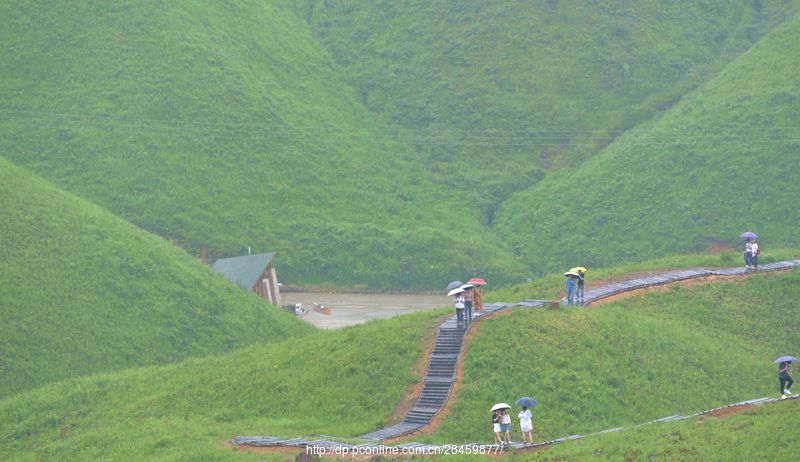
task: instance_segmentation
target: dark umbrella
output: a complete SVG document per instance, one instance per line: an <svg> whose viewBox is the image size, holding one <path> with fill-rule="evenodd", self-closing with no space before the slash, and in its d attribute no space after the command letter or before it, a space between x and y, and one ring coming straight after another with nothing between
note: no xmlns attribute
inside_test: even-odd
<svg viewBox="0 0 800 462"><path fill-rule="evenodd" d="M754 239L758 238L758 235L752 232L748 232L741 233L740 237L746 239Z"/></svg>
<svg viewBox="0 0 800 462"><path fill-rule="evenodd" d="M465 284L464 283L460 281L456 280L448 284L446 288L449 291L458 287L460 287Z"/></svg>
<svg viewBox="0 0 800 462"><path fill-rule="evenodd" d="M525 407L531 408L537 405L537 401L533 398L529 397L524 397L517 400L516 399L516 404Z"/></svg>
<svg viewBox="0 0 800 462"><path fill-rule="evenodd" d="M773 361L774 363L778 364L784 362L789 362L791 363L796 362L800 362L795 358L791 356L782 356Z"/></svg>

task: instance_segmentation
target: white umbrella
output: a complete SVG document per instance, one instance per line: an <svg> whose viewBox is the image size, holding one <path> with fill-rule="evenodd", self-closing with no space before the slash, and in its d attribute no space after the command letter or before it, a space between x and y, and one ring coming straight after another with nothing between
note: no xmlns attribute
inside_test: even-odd
<svg viewBox="0 0 800 462"><path fill-rule="evenodd" d="M497 410L506 409L510 409L511 407L509 404L505 403L497 403L499 404L495 404L491 409L492 412Z"/></svg>
<svg viewBox="0 0 800 462"><path fill-rule="evenodd" d="M450 296L460 293L464 292L465 290L465 289L461 287L458 287L449 291L447 295Z"/></svg>

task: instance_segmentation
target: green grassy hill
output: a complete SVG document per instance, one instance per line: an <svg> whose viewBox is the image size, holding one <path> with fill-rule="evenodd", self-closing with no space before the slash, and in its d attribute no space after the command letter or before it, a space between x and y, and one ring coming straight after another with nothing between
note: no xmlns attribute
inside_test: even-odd
<svg viewBox="0 0 800 462"><path fill-rule="evenodd" d="M799 320L800 271L788 273L756 276L744 280L701 284L689 288L675 287L666 292L628 298L614 303L582 310L519 310L481 325L465 357L463 386L444 423L429 440L441 442L491 441L488 409L495 402L512 402L522 396L533 396L542 404L534 409L536 436L541 441L576 434L585 434L623 426L630 426L671 415L692 413L753 398L778 395L774 358L796 351Z"/></svg>
<svg viewBox="0 0 800 462"><path fill-rule="evenodd" d="M563 260L588 265L614 265L621 261L638 261L665 254L703 251L708 248L738 244L741 231L752 230L761 235L764 250L779 246L796 247L800 242L795 231L800 201L800 185L796 171L800 170L800 151L798 99L800 95L800 64L795 58L800 52L800 19L795 18L772 32L703 87L680 102L659 120L632 130L574 172L553 175L505 204L496 221L498 231L540 272L564 267Z"/></svg>
<svg viewBox="0 0 800 462"><path fill-rule="evenodd" d="M192 1L173 4L155 2L54 5L48 1L0 5L0 24L4 45L0 62L0 154L147 230L173 240L197 256L204 245L212 256L242 255L249 242L257 252L276 251L279 276L288 283L384 287L437 287L475 267L499 280L520 279L524 269L479 222L479 212L462 199L463 190L442 188L419 165L409 160L411 151L403 133L366 111L342 77L344 72L314 38L308 25L289 10L254 0L224 5Z"/></svg>
<svg viewBox="0 0 800 462"><path fill-rule="evenodd" d="M223 447L224 441L238 434L275 434L318 435L360 434L380 427L417 379L411 371L421 354L422 344L433 335L433 327L441 313L422 312L334 331L319 331L303 338L266 346L256 346L227 355L188 360L176 365L135 369L63 382L0 401L0 460L89 460L114 458L124 460L229 460L238 458L232 450Z"/></svg>
<svg viewBox="0 0 800 462"><path fill-rule="evenodd" d="M551 170L578 165L631 128L659 116L685 95L709 79L777 23L793 15L798 2L739 0L725 3L604 0L599 1L559 0L544 2L493 1L451 2L380 2L366 1L334 2L310 0L303 12L321 44L330 49L364 106L385 119L410 129L416 154L424 166L454 188L465 183L489 224L496 210L509 195L536 183Z"/></svg>
<svg viewBox="0 0 800 462"><path fill-rule="evenodd" d="M276 251L279 276L288 284L391 289L432 289L458 277L480 274L496 284L518 282L568 256L564 249L533 255L528 241L562 231L560 217L536 218L532 229L529 210L547 206L524 195L495 215L505 199L557 170L567 172L630 129L660 116L684 95L700 86L797 8L797 1L738 1L722 6L603 1L587 5L564 1L535 4L476 2L472 4L284 2L266 4L249 0L232 4L138 2L134 5L117 1L69 6L37 1L0 5L0 24L4 46L0 58L0 154L62 187L198 255L204 247L212 257L241 255L250 243L257 252ZM671 244L649 244L649 236L630 234L634 248L658 247L647 255L681 252ZM592 179L579 169L580 188L602 189L606 178ZM602 265L598 244L579 253ZM794 107L789 95L774 103L783 108ZM712 174L697 166L699 179ZM488 225L500 220L499 235ZM692 240L706 237L692 228ZM571 247L555 240L550 246Z"/></svg>
<svg viewBox="0 0 800 462"><path fill-rule="evenodd" d="M432 436L416 438L440 442L492 441L487 410L496 401L511 401L520 394L533 395L541 402L534 410L537 440L633 425L673 414L694 412L746 399L776 394L774 357L796 348L800 271L674 289L585 310L518 310L482 323L466 354L464 383L442 426ZM248 348L235 354L188 360L179 364L87 377L56 384L0 401L0 457L11 460L113 458L240 460L252 457L223 447L223 442L234 435L257 434L291 436L353 436L382 426L403 394L417 379L411 372L438 313L425 312L336 331L323 331L288 342ZM611 440L608 454L638 447L636 439ZM602 440L594 439L557 449L583 454L598 441L603 454ZM769 439L765 434L748 434L753 443L740 445L756 452ZM748 427L766 434L777 423L775 418L766 418ZM693 450L702 455L716 444L712 438ZM294 454L270 455L273 459L289 460ZM654 444L645 440L639 452ZM793 440L786 443L796 450L799 444ZM664 439L655 428L652 438ZM721 443L732 436L719 435Z"/></svg>
<svg viewBox="0 0 800 462"><path fill-rule="evenodd" d="M0 158L0 237L0 301L0 396L34 388L49 382L96 372L117 370L134 366L169 363L189 357L229 351L252 343L267 343L303 335L314 330L307 324L228 283L219 275L174 245L132 226L102 209L63 191Z"/></svg>

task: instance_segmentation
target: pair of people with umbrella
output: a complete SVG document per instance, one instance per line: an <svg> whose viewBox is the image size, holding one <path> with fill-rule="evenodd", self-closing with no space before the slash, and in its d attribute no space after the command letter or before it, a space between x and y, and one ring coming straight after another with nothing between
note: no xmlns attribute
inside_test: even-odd
<svg viewBox="0 0 800 462"><path fill-rule="evenodd" d="M576 296L580 304L583 300L586 268L580 266L572 268L564 274L567 277L566 282L566 296L567 304L570 305L574 304Z"/></svg>
<svg viewBox="0 0 800 462"><path fill-rule="evenodd" d="M745 239L745 250L743 255L746 269L751 270L749 269L758 270L758 257L760 254L760 247L756 240L759 235L748 231L740 235L740 237Z"/></svg>
<svg viewBox="0 0 800 462"><path fill-rule="evenodd" d="M505 403L498 403L491 408L493 429L495 436L495 444L500 445L511 444L510 428L511 420L508 410L512 407ZM524 397L517 400L516 404L522 406L522 410L518 415L522 436L522 443L528 442L533 443L532 432L533 427L532 422L532 414L530 408L534 407L537 403L536 399L529 397Z"/></svg>
<svg viewBox="0 0 800 462"><path fill-rule="evenodd" d="M465 284L460 281L454 281L447 285L448 292L448 296L453 296L454 305L456 310L457 320L459 324L467 325L471 323L473 318L473 308L477 311L482 310L482 293L480 289L481 285L486 285L486 281L481 278L472 278Z"/></svg>

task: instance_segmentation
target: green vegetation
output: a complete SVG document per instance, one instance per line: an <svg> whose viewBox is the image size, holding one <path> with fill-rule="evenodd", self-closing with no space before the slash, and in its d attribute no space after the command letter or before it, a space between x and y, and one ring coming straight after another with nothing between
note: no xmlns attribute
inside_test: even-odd
<svg viewBox="0 0 800 462"><path fill-rule="evenodd" d="M745 280L699 284L690 288L675 286L667 292L629 298L594 309L564 310L517 310L482 325L466 353L462 388L444 423L427 440L441 442L491 442L488 408L495 402L510 402L522 396L534 396L542 404L534 409L535 435L540 441L576 434L586 434L617 427L634 425L670 415L692 413L735 402L766 396L778 396L775 365L770 360L795 351L800 322L797 300L800 295L800 271L751 276Z"/></svg>
<svg viewBox="0 0 800 462"><path fill-rule="evenodd" d="M96 206L62 191L0 158L0 235L3 241L0 250L0 327L0 397L37 387L49 382L96 372L118 370L134 366L169 363L189 357L223 352L254 343L268 343L306 334L315 330L288 313L271 306L252 294L247 294L177 247L137 228Z"/></svg>
<svg viewBox="0 0 800 462"><path fill-rule="evenodd" d="M0 60L0 155L198 256L205 248L211 257L240 255L250 243L256 252L277 251L278 274L286 284L369 289L437 289L458 276L478 274L502 286L552 272L569 259L594 267L706 249L708 243L731 243L747 225L764 234L766 246L799 246L788 223L797 202L796 148L790 128L796 120L796 20L771 37L775 26L797 13L797 0L740 0L724 4L562 0L542 3L498 2L242 2L213 4L191 0L179 4L148 1L60 5L39 1L0 4L0 24L4 45Z"/></svg>
<svg viewBox="0 0 800 462"><path fill-rule="evenodd" d="M551 272L568 261L587 266L607 266L676 253L701 252L709 248L740 246L737 236L747 229L761 234L764 251L772 247L799 247L796 231L800 186L796 173L800 168L798 133L800 82L796 77L800 71L800 18L794 18L770 33L698 91L687 96L659 120L634 129L573 172L553 175L505 204L497 219L497 230L539 271Z"/></svg>
<svg viewBox="0 0 800 462"><path fill-rule="evenodd" d="M734 267L743 264L742 254L738 252L722 252L717 254L696 254L673 256L635 263L627 263L612 267L598 268L587 268L586 281L586 290L609 283L620 278L630 279L656 271L664 271L694 268L719 268ZM487 303L504 301L514 303L525 299L542 300L557 300L565 297L565 279L562 272L534 279L531 283L516 285L499 289L491 289L490 285L484 292L484 299ZM770 249L769 254L763 254L759 259L761 264L787 260L800 259L800 250ZM568 271L570 265L562 269Z"/></svg>
<svg viewBox="0 0 800 462"><path fill-rule="evenodd" d="M713 418L693 419L683 422L651 425L619 434L612 434L555 447L539 454L521 457L525 460L639 460L643 461L662 460L702 461L715 460L782 460L795 454L798 449L798 443L791 430L800 424L800 402L794 400L777 405L763 406L721 419Z"/></svg>
<svg viewBox="0 0 800 462"><path fill-rule="evenodd" d="M468 185L464 192L481 208L483 222L490 223L507 196L536 183L551 170L578 165L631 128L656 117L720 70L776 24L796 12L797 2L740 0L715 5L704 2L678 2L606 0L595 1L565 0L542 2L494 1L337 2L310 0L304 14L321 44L330 50L366 108L409 130L415 154L424 166L452 188Z"/></svg>
<svg viewBox="0 0 800 462"><path fill-rule="evenodd" d="M466 355L463 385L444 422L432 436L415 438L439 442L490 442L487 408L495 401L511 401L522 394L535 396L541 403L534 410L536 439L540 440L637 424L673 414L687 414L750 398L777 395L773 357L792 351L799 326L797 299L800 294L800 271L758 275L735 282L717 282L627 299L592 310L518 310L482 323ZM439 313L423 312L336 331L323 331L283 343L252 347L228 354L163 366L129 370L70 380L0 400L0 458L14 460L115 458L240 460L258 456L234 453L221 444L231 436L248 434L314 437L319 435L352 436L383 426L402 395L420 378L410 372ZM667 450L677 450L704 436L712 437L724 429L707 420L708 430L655 426L637 431L650 435L640 444L627 433L576 441L551 450L565 457L578 457L590 450L611 458L621 450L649 454L657 442L676 434L686 434ZM784 410L756 411L764 417L738 424L765 434L773 430ZM783 449L764 448L770 436L748 434L749 440L723 454L741 454L763 450L781 454ZM737 432L688 454L690 459L742 434ZM269 455L271 459L289 460L294 454ZM798 442L779 440L797 450Z"/></svg>
<svg viewBox="0 0 800 462"><path fill-rule="evenodd" d="M4 46L0 61L0 154L143 228L175 241L197 256L204 245L212 257L242 255L250 242L256 252L277 251L276 264L280 278L286 283L385 288L437 288L455 272L479 269L497 281L521 280L524 268L479 222L477 209L465 208L461 191L445 189L409 158L402 131L382 122L362 108L355 93L342 79L343 72L317 43L303 19L270 3L247 1L229 4L188 1L177 4L153 2L58 5L42 1L0 5L0 23Z"/></svg>
<svg viewBox="0 0 800 462"><path fill-rule="evenodd" d="M422 312L334 331L319 331L305 337L267 346L254 346L227 355L188 360L175 365L135 369L81 378L52 385L0 401L0 460L94 460L98 459L143 460L230 460L235 454L222 446L224 441L239 434L326 435L355 435L381 428L404 394L419 378L412 370L441 313Z"/></svg>

